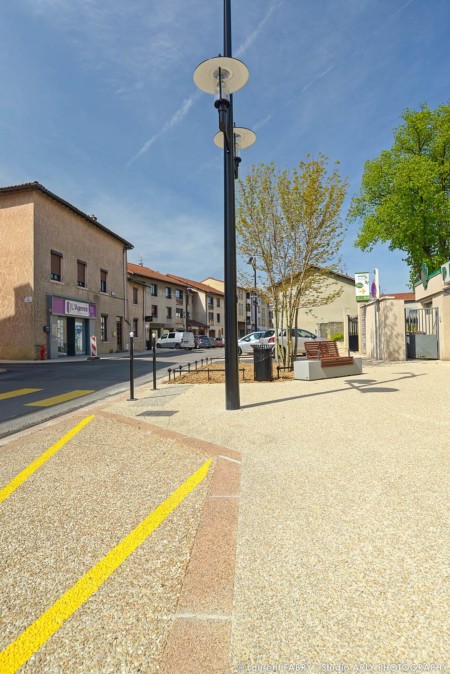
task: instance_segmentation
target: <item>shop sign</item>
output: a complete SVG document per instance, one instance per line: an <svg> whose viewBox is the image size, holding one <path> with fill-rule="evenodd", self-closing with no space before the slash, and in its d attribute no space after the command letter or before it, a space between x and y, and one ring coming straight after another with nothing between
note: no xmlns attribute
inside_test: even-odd
<svg viewBox="0 0 450 674"><path fill-rule="evenodd" d="M89 304L87 303L78 302L70 300L65 300L65 315L71 315L78 316L88 318L89 316Z"/></svg>
<svg viewBox="0 0 450 674"><path fill-rule="evenodd" d="M52 313L61 315L76 316L86 318L96 318L97 314L96 309L96 304L92 303L80 302L76 300L70 300L59 297L52 297Z"/></svg>
<svg viewBox="0 0 450 674"><path fill-rule="evenodd" d="M370 301L369 278L369 272L363 272L361 273L355 273L355 285L356 301Z"/></svg>

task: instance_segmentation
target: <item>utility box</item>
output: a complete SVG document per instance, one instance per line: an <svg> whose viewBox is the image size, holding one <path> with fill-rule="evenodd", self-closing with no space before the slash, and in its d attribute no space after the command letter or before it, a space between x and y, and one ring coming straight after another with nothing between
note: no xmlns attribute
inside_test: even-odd
<svg viewBox="0 0 450 674"><path fill-rule="evenodd" d="M252 344L254 361L254 379L257 381L273 381L273 375L272 352L273 348L272 344L258 344L253 346Z"/></svg>

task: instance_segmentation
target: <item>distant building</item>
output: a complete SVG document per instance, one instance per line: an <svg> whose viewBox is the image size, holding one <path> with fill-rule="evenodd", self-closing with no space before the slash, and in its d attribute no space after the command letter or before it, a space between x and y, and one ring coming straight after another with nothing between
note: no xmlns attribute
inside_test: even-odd
<svg viewBox="0 0 450 674"><path fill-rule="evenodd" d="M273 314L272 305L267 304L260 294L254 292L241 286L237 286L237 336L241 337L256 330L265 330L273 327ZM225 288L224 281L211 277L209 277L202 282L221 290L224 294ZM255 326L255 313L257 318Z"/></svg>
<svg viewBox="0 0 450 674"><path fill-rule="evenodd" d="M63 356L88 355L90 351L90 336L96 336L98 354L121 351L128 347L127 251L133 248L131 244L100 223L94 215L88 215L36 182L0 188L0 359L38 359L45 353L45 358L57 358Z"/></svg>

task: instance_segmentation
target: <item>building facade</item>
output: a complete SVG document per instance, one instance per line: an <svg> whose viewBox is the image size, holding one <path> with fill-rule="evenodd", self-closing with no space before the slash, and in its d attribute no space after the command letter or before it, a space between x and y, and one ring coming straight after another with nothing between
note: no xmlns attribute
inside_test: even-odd
<svg viewBox="0 0 450 674"><path fill-rule="evenodd" d="M259 294L238 285L237 290L237 334L238 338L256 330L264 330L273 328L273 311L271 305L267 304ZM224 281L209 277L202 282L224 293Z"/></svg>
<svg viewBox="0 0 450 674"><path fill-rule="evenodd" d="M84 213L37 183L27 183L22 185L0 188L0 358L28 360L90 354L90 337L96 337L98 354L110 353L128 348L127 253L133 246L98 222L95 217Z"/></svg>

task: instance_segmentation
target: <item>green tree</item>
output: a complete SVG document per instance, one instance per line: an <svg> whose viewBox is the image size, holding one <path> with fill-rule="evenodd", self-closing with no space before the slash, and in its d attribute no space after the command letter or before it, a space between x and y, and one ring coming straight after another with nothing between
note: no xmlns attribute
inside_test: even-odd
<svg viewBox="0 0 450 674"><path fill-rule="evenodd" d="M443 104L433 111L425 104L417 111L407 109L402 116L404 123L395 131L392 149L383 151L378 158L365 162L360 193L353 198L349 213L350 220L361 219L362 225L355 245L364 251L371 250L377 242L389 243L390 250L400 250L406 253L405 260L409 266L411 284L419 277L422 263L426 262L430 271L438 268L450 258L450 105Z"/></svg>
<svg viewBox="0 0 450 674"><path fill-rule="evenodd" d="M339 251L344 235L340 212L348 184L340 177L337 165L329 172L327 158L321 154L316 160L308 155L292 172L277 169L274 164L253 166L250 173L244 181L239 181L237 215L238 249L243 257L257 256L259 274L258 291L274 308L274 328L288 327L287 350L280 350L277 342L277 352L286 361L296 349L290 338L292 327L296 327L299 307L311 307L331 301L341 293L330 279L330 272L340 271ZM241 272L240 281L248 287L253 287L249 273Z"/></svg>

